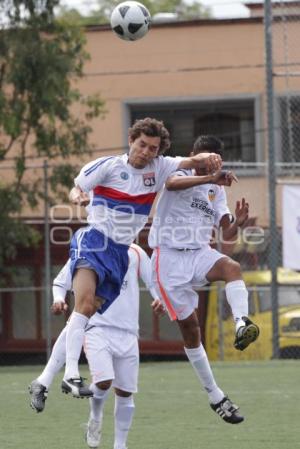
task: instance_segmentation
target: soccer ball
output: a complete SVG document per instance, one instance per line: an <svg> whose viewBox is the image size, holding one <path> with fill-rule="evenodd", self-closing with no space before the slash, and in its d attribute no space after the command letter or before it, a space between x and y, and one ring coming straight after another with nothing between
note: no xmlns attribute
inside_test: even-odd
<svg viewBox="0 0 300 449"><path fill-rule="evenodd" d="M124 40L130 41L134 41L140 39L146 35L149 29L151 18L150 14L147 8L142 4L138 2L134 1L126 1L121 3L115 7L111 15L111 24L112 30L116 33L118 37Z"/></svg>

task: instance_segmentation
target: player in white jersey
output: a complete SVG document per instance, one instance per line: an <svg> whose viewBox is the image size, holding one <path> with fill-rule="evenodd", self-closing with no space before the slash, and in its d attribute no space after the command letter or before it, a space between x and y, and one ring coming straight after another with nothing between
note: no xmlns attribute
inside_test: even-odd
<svg viewBox="0 0 300 449"><path fill-rule="evenodd" d="M202 170L178 170L169 177L158 203L149 237L149 245L154 249L152 257L152 268L153 278L172 319L177 320L184 342L186 354L208 394L210 405L226 422L235 424L243 421L243 417L238 413L238 409L224 394L215 382L205 350L201 343L200 327L195 309L198 305L198 296L193 287L202 286L209 282L222 280L226 282L226 297L231 307L236 325L236 337L234 345L238 350L243 350L258 337L259 329L248 318L248 295L239 264L223 254L209 247L214 227L220 227L223 232L223 240L230 241L248 217L248 204L243 200L237 204L235 223L230 223L230 213L227 205L224 185L230 186L235 177L231 172L224 173L218 172L211 176L203 176ZM194 153L205 151L221 152L223 143L213 136L199 136L194 145Z"/></svg>
<svg viewBox="0 0 300 449"><path fill-rule="evenodd" d="M104 402L111 384L115 389L115 421L115 436L114 449L126 449L126 442L128 431L130 427L134 410L133 393L137 393L137 383L139 360L138 340L139 300L139 292L138 277L142 278L154 299L152 306L159 313L162 307L155 289L151 285L151 267L150 260L144 251L136 245L132 244L129 250L130 264L122 288L126 290L126 294L121 293L119 297L103 315L97 313L90 319L85 334L85 350L88 361L93 383L90 387L94 395L90 402L91 409L88 426L87 439L89 447L95 447L99 444Z"/></svg>
<svg viewBox="0 0 300 449"><path fill-rule="evenodd" d="M137 384L139 361L138 341L139 325L139 286L138 279L141 278L153 297L152 307L156 313L162 313L162 307L155 289L151 286L151 271L150 260L144 250L136 244L132 244L129 249L129 266L118 298L105 314L95 313L90 319L85 332L85 349L93 382L90 388L94 395L90 400L90 415L87 430L87 442L90 447L98 447L100 442L103 407L111 385L115 387L115 442L114 449L124 449L131 424L134 411L134 403L132 394L137 392ZM55 344L50 358L41 375L30 384L31 407L38 412L43 412L49 388L55 376L63 366L65 362L66 352L65 346L67 325L60 334ZM70 258L53 282L53 313L60 313L67 308L65 298L67 291L71 289L71 283Z"/></svg>
<svg viewBox="0 0 300 449"><path fill-rule="evenodd" d="M92 192L92 200L89 206L88 222L90 226L74 235L71 244L71 267L75 300L75 308L70 320L67 333L67 349L66 368L62 388L63 392L69 392L78 397L87 397L92 394L84 384L79 374L78 363L86 323L93 313L101 306L101 312L105 312L118 295L128 266L127 249L145 224L157 192L163 187L165 181L174 170L200 167L211 173L222 166L220 155L205 153L188 158L180 158L162 157L163 152L170 146L169 134L162 122L149 118L137 121L129 131L129 154L100 158L84 166L75 180L75 186L70 193L70 199L74 204L86 205L86 194Z"/></svg>

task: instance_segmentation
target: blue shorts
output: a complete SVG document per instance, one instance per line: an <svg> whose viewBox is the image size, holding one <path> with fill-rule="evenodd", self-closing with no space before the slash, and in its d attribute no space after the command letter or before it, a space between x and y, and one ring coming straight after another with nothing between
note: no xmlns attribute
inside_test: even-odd
<svg viewBox="0 0 300 449"><path fill-rule="evenodd" d="M77 268L83 267L90 268L95 271L98 277L98 282L96 288L96 295L105 300L98 312L103 313L119 295L125 275L128 269L129 260L128 253L129 246L116 243L114 241L95 229L90 227L78 229L74 235L71 241L70 251L72 279Z"/></svg>

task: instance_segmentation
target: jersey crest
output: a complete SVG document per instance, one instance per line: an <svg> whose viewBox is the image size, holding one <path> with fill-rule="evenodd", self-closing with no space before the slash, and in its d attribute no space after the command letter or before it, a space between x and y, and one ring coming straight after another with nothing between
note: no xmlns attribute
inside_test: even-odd
<svg viewBox="0 0 300 449"><path fill-rule="evenodd" d="M126 172L122 171L120 174L121 179L126 180L130 179L129 178L129 174Z"/></svg>
<svg viewBox="0 0 300 449"><path fill-rule="evenodd" d="M216 194L216 193L213 189L209 189L208 194L209 201L212 201L210 202L214 201Z"/></svg>
<svg viewBox="0 0 300 449"><path fill-rule="evenodd" d="M143 174L143 180L144 186L149 187L151 187L155 185L156 184L155 177L155 173L153 172L149 172L151 173L147 173Z"/></svg>

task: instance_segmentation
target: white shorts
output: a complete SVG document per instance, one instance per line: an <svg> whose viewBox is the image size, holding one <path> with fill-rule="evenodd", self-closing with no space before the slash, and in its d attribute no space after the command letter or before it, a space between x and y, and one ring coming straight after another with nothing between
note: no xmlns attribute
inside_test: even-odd
<svg viewBox="0 0 300 449"><path fill-rule="evenodd" d="M106 326L94 326L85 331L85 339L84 348L93 382L96 383L107 380L113 380L112 385L116 388L132 393L137 393L138 372L139 368L139 352L137 336L127 331L112 327Z"/></svg>
<svg viewBox="0 0 300 449"><path fill-rule="evenodd" d="M153 252L151 260L152 268L152 279L168 311L169 315L172 320L178 319L183 320L192 314L194 310L198 307L198 295L193 288L199 288L207 283L206 275L220 258L227 257L210 247L205 248L197 250L181 251L175 249L161 248L156 248Z"/></svg>

